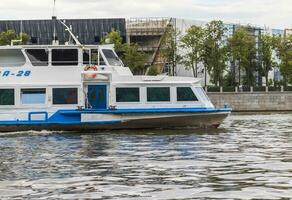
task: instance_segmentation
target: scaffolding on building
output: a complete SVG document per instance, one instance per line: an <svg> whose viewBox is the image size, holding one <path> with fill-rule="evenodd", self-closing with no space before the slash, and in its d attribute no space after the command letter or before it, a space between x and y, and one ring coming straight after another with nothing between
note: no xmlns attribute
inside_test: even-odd
<svg viewBox="0 0 292 200"><path fill-rule="evenodd" d="M137 43L139 46L139 50L145 52L148 56L146 66L156 66L159 71L161 71L165 64L165 63L160 54L160 50L163 38L164 35L169 25L171 24L172 18L131 18L126 21L127 37L127 43Z"/></svg>

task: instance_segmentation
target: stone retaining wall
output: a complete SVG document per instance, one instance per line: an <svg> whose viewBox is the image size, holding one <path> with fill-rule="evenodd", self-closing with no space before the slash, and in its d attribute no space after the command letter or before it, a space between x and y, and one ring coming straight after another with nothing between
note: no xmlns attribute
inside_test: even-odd
<svg viewBox="0 0 292 200"><path fill-rule="evenodd" d="M266 93L262 92L263 93L208 93L209 98L216 107L223 108L226 103L235 111L292 111L292 92L270 92Z"/></svg>

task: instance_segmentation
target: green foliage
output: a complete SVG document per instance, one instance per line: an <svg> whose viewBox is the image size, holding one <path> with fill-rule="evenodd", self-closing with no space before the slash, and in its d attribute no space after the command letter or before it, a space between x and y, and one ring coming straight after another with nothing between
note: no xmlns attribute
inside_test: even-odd
<svg viewBox="0 0 292 200"><path fill-rule="evenodd" d="M225 40L225 34L227 30L227 29L222 21L212 21L206 25L206 29L205 32L206 36L204 41L203 58L204 63L209 73L211 78L211 82L217 86L219 85L222 86L223 82L223 75L226 68L226 63L228 59L228 51Z"/></svg>
<svg viewBox="0 0 292 200"><path fill-rule="evenodd" d="M198 73L198 69L197 67L198 63L202 60L203 51L204 39L205 32L203 28L199 26L192 26L187 30L186 34L181 39L182 46L187 52L184 56L182 60L182 63L187 67L185 68L190 68L194 71L193 72L194 77L197 77Z"/></svg>
<svg viewBox="0 0 292 200"><path fill-rule="evenodd" d="M123 45L123 51L122 60L127 67L129 67L134 74L144 74L146 68L145 64L146 60L146 56L145 53L139 51L139 46L136 44L132 44L128 45Z"/></svg>
<svg viewBox="0 0 292 200"><path fill-rule="evenodd" d="M0 45L10 45L12 40L18 40L22 39L22 42L14 43L16 45L22 44L26 44L28 42L29 38L29 36L25 33L23 33L19 35L16 34L14 30L8 30L4 32L1 32L0 35Z"/></svg>
<svg viewBox="0 0 292 200"><path fill-rule="evenodd" d="M117 52L122 51L123 47L122 41L123 42L121 35L120 37L120 32L115 30L116 29L111 29L113 30L109 33L103 38L102 39L101 43L104 44L113 44L115 45L115 49Z"/></svg>
<svg viewBox="0 0 292 200"><path fill-rule="evenodd" d="M269 79L267 85L268 86L274 85L274 83L273 79Z"/></svg>
<svg viewBox="0 0 292 200"><path fill-rule="evenodd" d="M233 78L233 74L230 72L228 72L224 77L223 82L223 86L226 87L234 86Z"/></svg>
<svg viewBox="0 0 292 200"><path fill-rule="evenodd" d="M131 71L135 74L141 74L145 72L146 66L145 68L146 56L144 52L139 51L139 46L136 44L123 44L122 41L123 41L121 36L119 32L113 29L112 30L112 31L105 36L102 40L102 44L113 44L115 45L115 49L117 53L121 55L121 58L123 62L126 66L130 68Z"/></svg>
<svg viewBox="0 0 292 200"><path fill-rule="evenodd" d="M270 86L272 82L268 81L268 76L269 72L272 68L272 67L276 65L276 63L273 57L273 52L276 46L276 41L277 41L275 36L266 35L262 35L260 38L260 42L259 53L261 57L261 69L265 78L267 86Z"/></svg>
<svg viewBox="0 0 292 200"><path fill-rule="evenodd" d="M168 63L172 70L171 69L173 77L174 76L176 64L181 60L181 58L177 53L178 47L176 39L177 38L179 37L180 33L175 30L172 25L168 25L164 34L162 37L161 43L161 47L160 51L162 56L163 56L166 63Z"/></svg>
<svg viewBox="0 0 292 200"><path fill-rule="evenodd" d="M239 83L240 86L241 84L241 73L242 67L245 71L246 75L244 79L245 84L249 85L249 86L253 85L255 77L254 78L254 74L256 67L255 58L256 54L255 43L256 45L255 37L251 35L248 29L250 27L240 27L235 30L235 31L233 35L228 40L228 47L230 52L231 58L232 59L238 63Z"/></svg>
<svg viewBox="0 0 292 200"><path fill-rule="evenodd" d="M277 87L286 85L284 81L285 80L278 80L280 81L274 80L274 86Z"/></svg>
<svg viewBox="0 0 292 200"><path fill-rule="evenodd" d="M277 45L277 49L278 57L280 58L280 62L279 66L281 71L281 73L284 79L284 84L286 87L287 83L292 84L292 35L290 35L286 37L277 38L276 41Z"/></svg>
<svg viewBox="0 0 292 200"><path fill-rule="evenodd" d="M157 69L157 67L153 66L149 67L149 69L147 75L154 76L158 75L159 73Z"/></svg>

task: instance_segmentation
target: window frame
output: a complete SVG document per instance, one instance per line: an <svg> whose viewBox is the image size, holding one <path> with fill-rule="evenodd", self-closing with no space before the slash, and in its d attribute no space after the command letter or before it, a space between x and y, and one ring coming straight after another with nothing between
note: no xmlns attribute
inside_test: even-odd
<svg viewBox="0 0 292 200"><path fill-rule="evenodd" d="M15 104L7 105L0 105L0 107L5 108L15 107L17 103L17 99L16 96L17 92L16 88L12 88L8 87L9 88L3 87L5 88L0 88L0 90L13 90L14 102L13 103Z"/></svg>
<svg viewBox="0 0 292 200"><path fill-rule="evenodd" d="M85 65L91 65L91 49L87 48L86 49L82 49L82 64ZM84 63L84 54L87 50L88 54L88 63Z"/></svg>
<svg viewBox="0 0 292 200"><path fill-rule="evenodd" d="M121 86L123 87L115 87L115 102L119 104L134 104L141 103L142 98L141 97L141 87L137 86L131 86L129 87L125 86ZM138 89L138 99L139 97L138 101L117 101L117 90L120 89Z"/></svg>
<svg viewBox="0 0 292 200"><path fill-rule="evenodd" d="M47 67L51 65L50 54L50 52L51 54L50 49L46 48L28 48L24 49L25 56L26 56L28 61L30 62L33 67ZM46 65L34 65L29 56L27 51L29 50L45 50L47 54L48 57L46 58L48 58L47 63Z"/></svg>
<svg viewBox="0 0 292 200"><path fill-rule="evenodd" d="M82 50L82 65L90 65L107 66L108 64L106 59L105 59L103 54L102 54L100 49L98 48L87 48ZM84 52L87 51L88 51L89 55L89 59L88 64L84 63ZM92 53L93 49L95 51L97 51L97 63L93 63L93 59L91 58L93 58ZM103 61L102 65L101 63L101 58Z"/></svg>
<svg viewBox="0 0 292 200"><path fill-rule="evenodd" d="M47 105L47 102L48 92L47 88L43 87L39 87L41 88L20 88L19 91L19 101L21 106L43 106ZM24 104L22 101L22 90L44 90L45 92L44 103L38 103Z"/></svg>
<svg viewBox="0 0 292 200"><path fill-rule="evenodd" d="M73 48L75 47L69 48L64 48L66 47L60 48L62 47L56 48L54 48L54 47L50 49L50 53L51 55L49 56L49 60L50 66L55 67L78 67L80 63L84 63L83 62L83 53L82 56L82 62L81 61L79 48ZM77 52L77 61L54 61L53 58L53 51L56 50L76 50ZM68 62L72 62L76 63L75 62L77 63L73 65L72 64L68 65L70 64L65 64L66 63L70 63ZM64 62L64 64L59 64L61 63L59 62Z"/></svg>
<svg viewBox="0 0 292 200"><path fill-rule="evenodd" d="M112 48L101 48L100 51L99 55L100 54L103 58L103 59L106 65L116 67L123 67L124 65L122 61L116 53ZM111 65L104 53L103 51L105 50L109 50L112 51L115 56L119 61L121 65Z"/></svg>
<svg viewBox="0 0 292 200"><path fill-rule="evenodd" d="M198 97L193 89L193 87L191 86L178 86L176 87L175 88L176 94L175 96L176 102L181 103L195 103L200 102L199 98ZM190 90L194 93L193 94L197 100L182 101L179 101L178 98L178 89L181 88L187 88L192 89Z"/></svg>
<svg viewBox="0 0 292 200"><path fill-rule="evenodd" d="M79 87L75 86L69 86L67 87L52 87L51 90L51 105L54 106L75 106L79 105ZM77 99L76 104L54 104L54 89L76 89L77 92L76 97Z"/></svg>
<svg viewBox="0 0 292 200"><path fill-rule="evenodd" d="M145 89L145 100L147 104L159 103L162 104L171 104L172 102L172 87L170 86L146 86ZM148 88L168 88L169 90L169 100L167 101L149 101L148 98Z"/></svg>
<svg viewBox="0 0 292 200"><path fill-rule="evenodd" d="M211 102L207 94L202 87L194 87L195 95L196 93L198 98L199 96L198 100L199 98L199 101L205 102L206 101Z"/></svg>
<svg viewBox="0 0 292 200"><path fill-rule="evenodd" d="M18 52L17 53L21 52L20 53L21 55L23 59L24 59L22 63L6 63L2 64L1 61L1 56L0 59L0 69L1 67L10 68L19 68L25 66L27 63L28 58L24 51L25 50L20 48L17 48L13 49L0 49L0 53L1 55L1 50L6 51L4 50L10 51L20 51Z"/></svg>

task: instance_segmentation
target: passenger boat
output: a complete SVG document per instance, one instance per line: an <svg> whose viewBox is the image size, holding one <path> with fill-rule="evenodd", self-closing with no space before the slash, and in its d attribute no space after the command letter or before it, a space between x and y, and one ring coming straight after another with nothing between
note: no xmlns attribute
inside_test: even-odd
<svg viewBox="0 0 292 200"><path fill-rule="evenodd" d="M218 127L230 112L230 108L217 109L211 102L200 84L200 79L184 77L171 77L166 75L150 76L134 76L128 67L124 66L114 50L113 45L83 45L79 44L68 45L40 45L4 46L0 47L0 131L49 130L83 130L116 129L162 128L181 127Z"/></svg>

